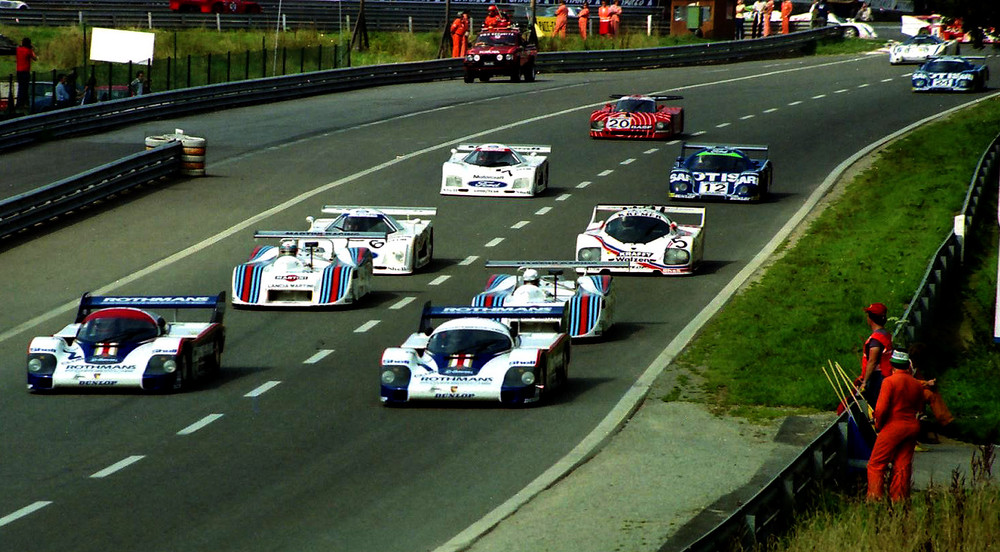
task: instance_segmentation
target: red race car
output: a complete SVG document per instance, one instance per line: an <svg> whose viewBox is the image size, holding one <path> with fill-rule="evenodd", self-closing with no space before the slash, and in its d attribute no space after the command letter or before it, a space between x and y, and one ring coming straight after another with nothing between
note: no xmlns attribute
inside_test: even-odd
<svg viewBox="0 0 1000 552"><path fill-rule="evenodd" d="M602 108L592 113L590 117L590 137L597 138L665 139L678 136L683 132L683 108L660 105L656 102L682 99L681 96L612 95L618 101L613 104L609 103Z"/></svg>

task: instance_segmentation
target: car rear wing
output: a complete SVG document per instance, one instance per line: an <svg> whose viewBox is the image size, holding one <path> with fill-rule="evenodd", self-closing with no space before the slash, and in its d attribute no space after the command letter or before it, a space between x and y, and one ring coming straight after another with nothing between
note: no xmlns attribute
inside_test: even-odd
<svg viewBox="0 0 1000 552"><path fill-rule="evenodd" d="M525 269L529 268L538 269L567 269L590 268L594 269L607 268L622 268L630 266L628 261L560 261L552 260L530 261L494 261L490 260L485 263L485 268L512 268Z"/></svg>
<svg viewBox="0 0 1000 552"><path fill-rule="evenodd" d="M646 96L655 101L668 101L679 100L684 99L683 96L677 95L656 95L652 96ZM615 94L611 94L609 98L615 99L619 99L624 97L639 96L644 96L641 95Z"/></svg>
<svg viewBox="0 0 1000 552"><path fill-rule="evenodd" d="M428 333L432 330L430 322L434 319L476 318L501 319L512 321L545 319L549 320L554 319L561 320L560 328L566 327L565 320L567 312L563 305L547 306L476 307L472 306L448 306L434 307L428 301L424 306L421 314L420 329L421 333Z"/></svg>
<svg viewBox="0 0 1000 552"><path fill-rule="evenodd" d="M545 145L517 144L496 144L498 145L502 145L518 153L526 154L551 153L551 146ZM471 152L485 144L461 144L454 149L458 152Z"/></svg>
<svg viewBox="0 0 1000 552"><path fill-rule="evenodd" d="M606 220L607 216L600 216L601 214L610 213L614 213L628 209L650 209L668 215L681 215L697 217L699 222L690 225L704 227L706 208L702 207L690 207L659 205L639 204L600 204L594 207L591 224Z"/></svg>
<svg viewBox="0 0 1000 552"><path fill-rule="evenodd" d="M81 298L75 323L82 323L86 316L95 311L108 308L119 307L153 308L158 309L214 309L210 322L215 323L222 323L226 301L226 292L222 291L218 295L210 296L175 295L165 296L92 296L89 292L84 294Z"/></svg>
<svg viewBox="0 0 1000 552"><path fill-rule="evenodd" d="M431 217L436 216L437 209L434 207L389 207L375 206L377 207L365 206L328 205L323 207L322 212L328 214L344 214L357 209L362 209L374 211L378 211L387 215L396 216L405 216L408 218L415 216Z"/></svg>
<svg viewBox="0 0 1000 552"><path fill-rule="evenodd" d="M332 231L257 231L254 235L255 238L282 239L307 239L311 238L320 239L386 239L388 233L382 232L354 232Z"/></svg>
<svg viewBox="0 0 1000 552"><path fill-rule="evenodd" d="M742 151L752 158L765 159L769 159L769 147L765 145L755 145L749 144L745 145L731 144L724 144L692 143L682 142L681 149L681 157L686 158L696 150L718 147L737 149ZM763 155L752 155L763 153Z"/></svg>
<svg viewBox="0 0 1000 552"><path fill-rule="evenodd" d="M932 56L928 56L927 59L928 61L941 59L946 58L960 58L966 61L972 61L985 62L987 56L974 56L960 55L944 54L946 55Z"/></svg>

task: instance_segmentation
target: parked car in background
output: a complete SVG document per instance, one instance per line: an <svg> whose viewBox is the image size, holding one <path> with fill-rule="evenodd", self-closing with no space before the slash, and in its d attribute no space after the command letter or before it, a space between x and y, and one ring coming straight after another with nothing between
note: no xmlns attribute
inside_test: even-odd
<svg viewBox="0 0 1000 552"><path fill-rule="evenodd" d="M255 14L262 13L261 7L258 3L251 0L170 0L169 6L172 11L184 13Z"/></svg>
<svg viewBox="0 0 1000 552"><path fill-rule="evenodd" d="M17 0L0 0L0 10L10 10L17 9L19 10L28 9L29 7L27 3Z"/></svg>

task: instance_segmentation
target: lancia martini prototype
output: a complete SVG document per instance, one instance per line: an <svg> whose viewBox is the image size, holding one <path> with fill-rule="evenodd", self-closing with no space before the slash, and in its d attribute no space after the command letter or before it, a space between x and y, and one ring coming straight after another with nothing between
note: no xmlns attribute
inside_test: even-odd
<svg viewBox="0 0 1000 552"><path fill-rule="evenodd" d="M433 221L427 217L436 217L437 208L431 207L375 207L328 205L321 210L324 214L338 215L334 218L307 218L312 232L358 232L384 234L384 239L351 238L347 240L347 246L370 249L373 259L373 270L375 274L409 274L428 265L433 260Z"/></svg>

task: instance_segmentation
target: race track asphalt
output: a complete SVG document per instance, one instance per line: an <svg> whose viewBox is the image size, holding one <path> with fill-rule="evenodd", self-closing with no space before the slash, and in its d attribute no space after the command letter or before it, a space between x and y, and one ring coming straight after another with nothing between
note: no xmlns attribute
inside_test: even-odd
<svg viewBox="0 0 1000 552"><path fill-rule="evenodd" d="M440 547L540 476L589 434L668 344L762 248L834 167L863 146L908 124L969 100L970 96L910 94L906 68L888 66L885 55L795 59L639 72L541 76L535 84L445 82L374 89L157 122L4 154L5 171L21 175L41 174L53 165L72 173L142 148L143 137L179 128L209 140L208 177L154 186L92 208L3 245L0 275L4 285L0 325L3 461L0 465L0 540L11 550L426 550ZM665 176L680 144L595 142L586 137L587 113L610 95L635 91L683 94L689 140L768 144L777 170L773 198L759 205L708 204L705 269L691 278L617 277L620 322L603 342L575 346L568 393L545 407L524 409L435 406L387 410L379 406L376 368L380 352L414 331L422 302L465 304L485 283L484 259L571 258L574 239L597 202L665 202ZM254 229L302 229L305 217L327 204L436 205L434 265L410 277L378 277L376 294L354 309L317 312L228 312L223 379L198 391L158 397L131 393L31 395L24 392L23 354L30 336L54 332L70 321L80 293L177 294L229 291L229 273L252 249ZM439 197L440 165L452 145L470 140L552 144L552 190L528 201ZM133 462L105 477L93 476L125 459ZM209 416L212 421L193 433L177 433ZM677 429L682 427L697 415L678 411ZM334 351L316 363L307 361L327 349Z"/></svg>

